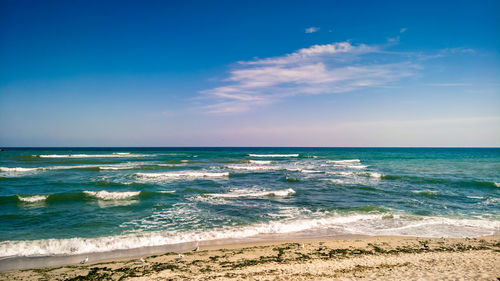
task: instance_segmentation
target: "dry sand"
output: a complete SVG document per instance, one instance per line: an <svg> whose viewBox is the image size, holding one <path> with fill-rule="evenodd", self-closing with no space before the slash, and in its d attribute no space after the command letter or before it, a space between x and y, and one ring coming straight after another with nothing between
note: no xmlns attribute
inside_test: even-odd
<svg viewBox="0 0 500 281"><path fill-rule="evenodd" d="M116 260L52 268L9 271L0 273L0 280L355 280L500 280L500 236L489 236L475 239L437 239L406 237L375 237L345 240L316 240L226 245L222 248L210 247L183 253L185 257L179 258L177 253L167 253L145 257L144 263L138 259Z"/></svg>

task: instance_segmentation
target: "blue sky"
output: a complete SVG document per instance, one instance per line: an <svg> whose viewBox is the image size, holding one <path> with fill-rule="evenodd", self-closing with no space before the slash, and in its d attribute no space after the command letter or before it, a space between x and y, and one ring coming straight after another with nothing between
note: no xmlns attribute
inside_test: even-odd
<svg viewBox="0 0 500 281"><path fill-rule="evenodd" d="M0 0L0 146L500 146L500 5L498 1L28 1Z"/></svg>

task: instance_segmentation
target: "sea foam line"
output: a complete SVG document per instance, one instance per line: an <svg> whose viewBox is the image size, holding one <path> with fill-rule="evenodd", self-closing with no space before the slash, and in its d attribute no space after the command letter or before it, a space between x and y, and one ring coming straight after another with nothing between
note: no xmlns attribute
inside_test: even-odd
<svg viewBox="0 0 500 281"><path fill-rule="evenodd" d="M230 173L226 172L218 172L220 173L212 172L171 172L167 173L136 173L135 175L139 177L148 178L170 179L181 178L209 178L228 177Z"/></svg>
<svg viewBox="0 0 500 281"><path fill-rule="evenodd" d="M48 198L48 195L41 195L23 196L17 195L17 196L19 200L24 202L31 203L37 202L44 201Z"/></svg>
<svg viewBox="0 0 500 281"><path fill-rule="evenodd" d="M227 168L237 170L247 170L251 171L266 170L280 170L284 168L277 166L257 166L239 165L229 165L231 166L227 166Z"/></svg>
<svg viewBox="0 0 500 281"><path fill-rule="evenodd" d="M52 239L4 241L0 242L0 252L2 256L40 256L60 254L78 254L126 249L174 244L187 242L204 241L218 239L245 238L261 234L288 233L318 229L334 228L340 232L348 234L417 236L424 237L476 237L494 234L500 228L500 222L496 221L484 220L453 219L436 217L427 217L419 218L409 221L403 217L395 216L391 220L380 214L349 215L348 216L266 222L240 227L223 227L210 230L195 230L190 232L168 231L145 232L134 234L89 238Z"/></svg>
<svg viewBox="0 0 500 281"><path fill-rule="evenodd" d="M105 158L136 157L150 157L155 156L157 155L149 154L140 154L120 153L115 153L111 154L61 154L39 155L34 155L32 156L43 158Z"/></svg>
<svg viewBox="0 0 500 281"><path fill-rule="evenodd" d="M217 194L207 194L208 196L226 198L250 197L264 197L269 196L284 197L295 194L296 193L293 189L289 188L288 189L269 191L262 191L245 189L239 190L235 190L229 193Z"/></svg>
<svg viewBox="0 0 500 281"><path fill-rule="evenodd" d="M39 168L32 168L14 167L0 167L0 171L3 172L26 172L35 171Z"/></svg>
<svg viewBox="0 0 500 281"><path fill-rule="evenodd" d="M359 163L361 162L360 159L349 159L345 160L329 160L326 162L331 163L340 163L338 164L345 163Z"/></svg>
<svg viewBox="0 0 500 281"><path fill-rule="evenodd" d="M141 191L137 191L117 192L109 192L105 190L101 190L103 191L84 191L84 193L90 196L92 196L102 200L119 200L128 199L137 196L141 193Z"/></svg>
<svg viewBox="0 0 500 281"><path fill-rule="evenodd" d="M248 154L248 156L253 157L297 157L300 155L298 154Z"/></svg>
<svg viewBox="0 0 500 281"><path fill-rule="evenodd" d="M272 163L272 161L262 160L249 160L248 159L249 163L253 164L262 165L267 165Z"/></svg>

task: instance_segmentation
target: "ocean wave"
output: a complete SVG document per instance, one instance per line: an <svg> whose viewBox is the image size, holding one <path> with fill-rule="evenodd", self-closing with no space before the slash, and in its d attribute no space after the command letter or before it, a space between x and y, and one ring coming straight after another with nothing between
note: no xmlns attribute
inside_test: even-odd
<svg viewBox="0 0 500 281"><path fill-rule="evenodd" d="M35 171L39 168L31 168L15 167L9 168L11 167L0 167L0 171L3 172L22 172L20 173L27 172Z"/></svg>
<svg viewBox="0 0 500 281"><path fill-rule="evenodd" d="M362 173L358 173L361 175L366 176L373 178L379 179L383 178L384 175L380 173L376 172L366 172Z"/></svg>
<svg viewBox="0 0 500 281"><path fill-rule="evenodd" d="M60 202L83 202L91 200L116 200L136 198L145 198L155 196L161 196L175 193L175 190L142 191L125 191L111 192L104 190L99 191L88 191L68 193L57 193L42 195L22 195L0 196L0 204L5 204L23 202L31 203L36 202L43 201L49 204Z"/></svg>
<svg viewBox="0 0 500 281"><path fill-rule="evenodd" d="M349 177L355 175L355 173L353 172L337 171L330 171L326 172L326 174L340 176L345 177Z"/></svg>
<svg viewBox="0 0 500 281"><path fill-rule="evenodd" d="M284 197L292 195L296 193L293 189L289 188L288 189L268 191L261 190L255 189L244 189L234 190L228 193L223 193L217 194L215 193L211 194L207 194L208 196L226 198L250 197L262 197L271 196L280 197Z"/></svg>
<svg viewBox="0 0 500 281"><path fill-rule="evenodd" d="M277 166L252 166L244 165L246 166L240 165L229 165L231 166L227 166L227 168L235 170L240 170L257 171L276 170L280 170L284 168Z"/></svg>
<svg viewBox="0 0 500 281"><path fill-rule="evenodd" d="M471 187L486 188L499 187L498 183L489 181L473 180L469 180L465 179L463 180L436 178L425 177L419 176L405 176L384 174L381 178L387 180L397 180L411 183L420 184L424 183L425 184L438 184L453 185L463 187Z"/></svg>
<svg viewBox="0 0 500 281"><path fill-rule="evenodd" d="M135 164L114 164L104 165L100 164L78 165L62 165L54 166L32 167L27 168L23 167L0 167L0 172L13 173L21 173L41 171L62 170L80 169L85 170L96 170L94 171L103 170L121 170L139 168L141 163Z"/></svg>
<svg viewBox="0 0 500 281"><path fill-rule="evenodd" d="M114 192L109 192L105 190L101 190L103 191L84 191L84 194L95 197L102 200L119 200L128 199L137 196L142 192L140 191L134 191Z"/></svg>
<svg viewBox="0 0 500 281"><path fill-rule="evenodd" d="M368 167L367 165L332 165L335 167L341 167L353 169L364 169Z"/></svg>
<svg viewBox="0 0 500 281"><path fill-rule="evenodd" d="M500 183L498 182L493 182L493 183L496 187L500 187Z"/></svg>
<svg viewBox="0 0 500 281"><path fill-rule="evenodd" d="M346 160L329 160L326 162L331 163L341 164L348 163L358 163L362 162L358 159L348 159Z"/></svg>
<svg viewBox="0 0 500 281"><path fill-rule="evenodd" d="M29 203L33 203L37 202L44 201L48 198L48 195L39 195L23 196L17 195L17 197L20 201Z"/></svg>
<svg viewBox="0 0 500 281"><path fill-rule="evenodd" d="M109 158L140 157L152 157L157 155L149 154L142 154L120 153L113 153L111 154L61 154L39 155L33 155L34 157L45 158Z"/></svg>
<svg viewBox="0 0 500 281"><path fill-rule="evenodd" d="M434 197L439 196L439 193L435 191L429 190L413 190L409 191L415 194L418 194L425 197Z"/></svg>
<svg viewBox="0 0 500 281"><path fill-rule="evenodd" d="M322 171L308 169L298 168L286 168L286 170L294 172L307 173L322 173Z"/></svg>
<svg viewBox="0 0 500 281"><path fill-rule="evenodd" d="M483 203L485 205L498 205L499 201L500 203L500 198L498 197L493 197L495 198L490 198L486 199Z"/></svg>
<svg viewBox="0 0 500 281"><path fill-rule="evenodd" d="M476 237L495 234L500 227L500 222L482 219L473 220L469 219L455 219L435 217L415 217L381 214L357 214L345 216L339 216L311 219L303 219L267 222L238 227L225 227L209 230L196 230L188 232L172 231L155 231L132 234L91 238L78 238L4 241L0 242L0 252L2 256L29 256L66 255L99 252L183 243L188 242L203 241L219 239L244 238L265 234L279 234L299 232L311 232L317 229L335 229L337 233L371 235L391 235L429 237Z"/></svg>
<svg viewBox="0 0 500 281"><path fill-rule="evenodd" d="M263 165L267 165L272 163L272 161L262 160L248 160L249 163L254 164Z"/></svg>
<svg viewBox="0 0 500 281"><path fill-rule="evenodd" d="M143 178L166 179L189 178L213 178L228 177L230 173L226 172L196 172L187 171L183 172L179 172L157 173L136 173L135 176Z"/></svg>
<svg viewBox="0 0 500 281"><path fill-rule="evenodd" d="M248 154L248 156L253 157L268 157L272 158L285 157L297 157L300 155L298 154Z"/></svg>

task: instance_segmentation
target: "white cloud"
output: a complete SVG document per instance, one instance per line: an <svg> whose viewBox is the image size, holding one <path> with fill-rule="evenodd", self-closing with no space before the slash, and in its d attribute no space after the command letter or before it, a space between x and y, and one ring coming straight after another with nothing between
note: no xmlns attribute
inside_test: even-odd
<svg viewBox="0 0 500 281"><path fill-rule="evenodd" d="M400 31L400 33L403 33L407 31L407 28L401 28Z"/></svg>
<svg viewBox="0 0 500 281"><path fill-rule="evenodd" d="M364 88L385 86L390 83L412 75L417 66L410 62L392 58L387 60L387 54L382 51L379 46L371 46L363 44L354 45L349 42L340 42L324 45L314 45L283 56L266 58L239 62L237 67L231 71L224 85L201 92L212 103L204 107L210 113L231 113L244 111L270 104L286 98L298 95L308 95L342 93ZM391 57L397 56L391 53Z"/></svg>
<svg viewBox="0 0 500 281"><path fill-rule="evenodd" d="M310 27L305 29L305 33L314 33L319 31L321 29L318 27Z"/></svg>

